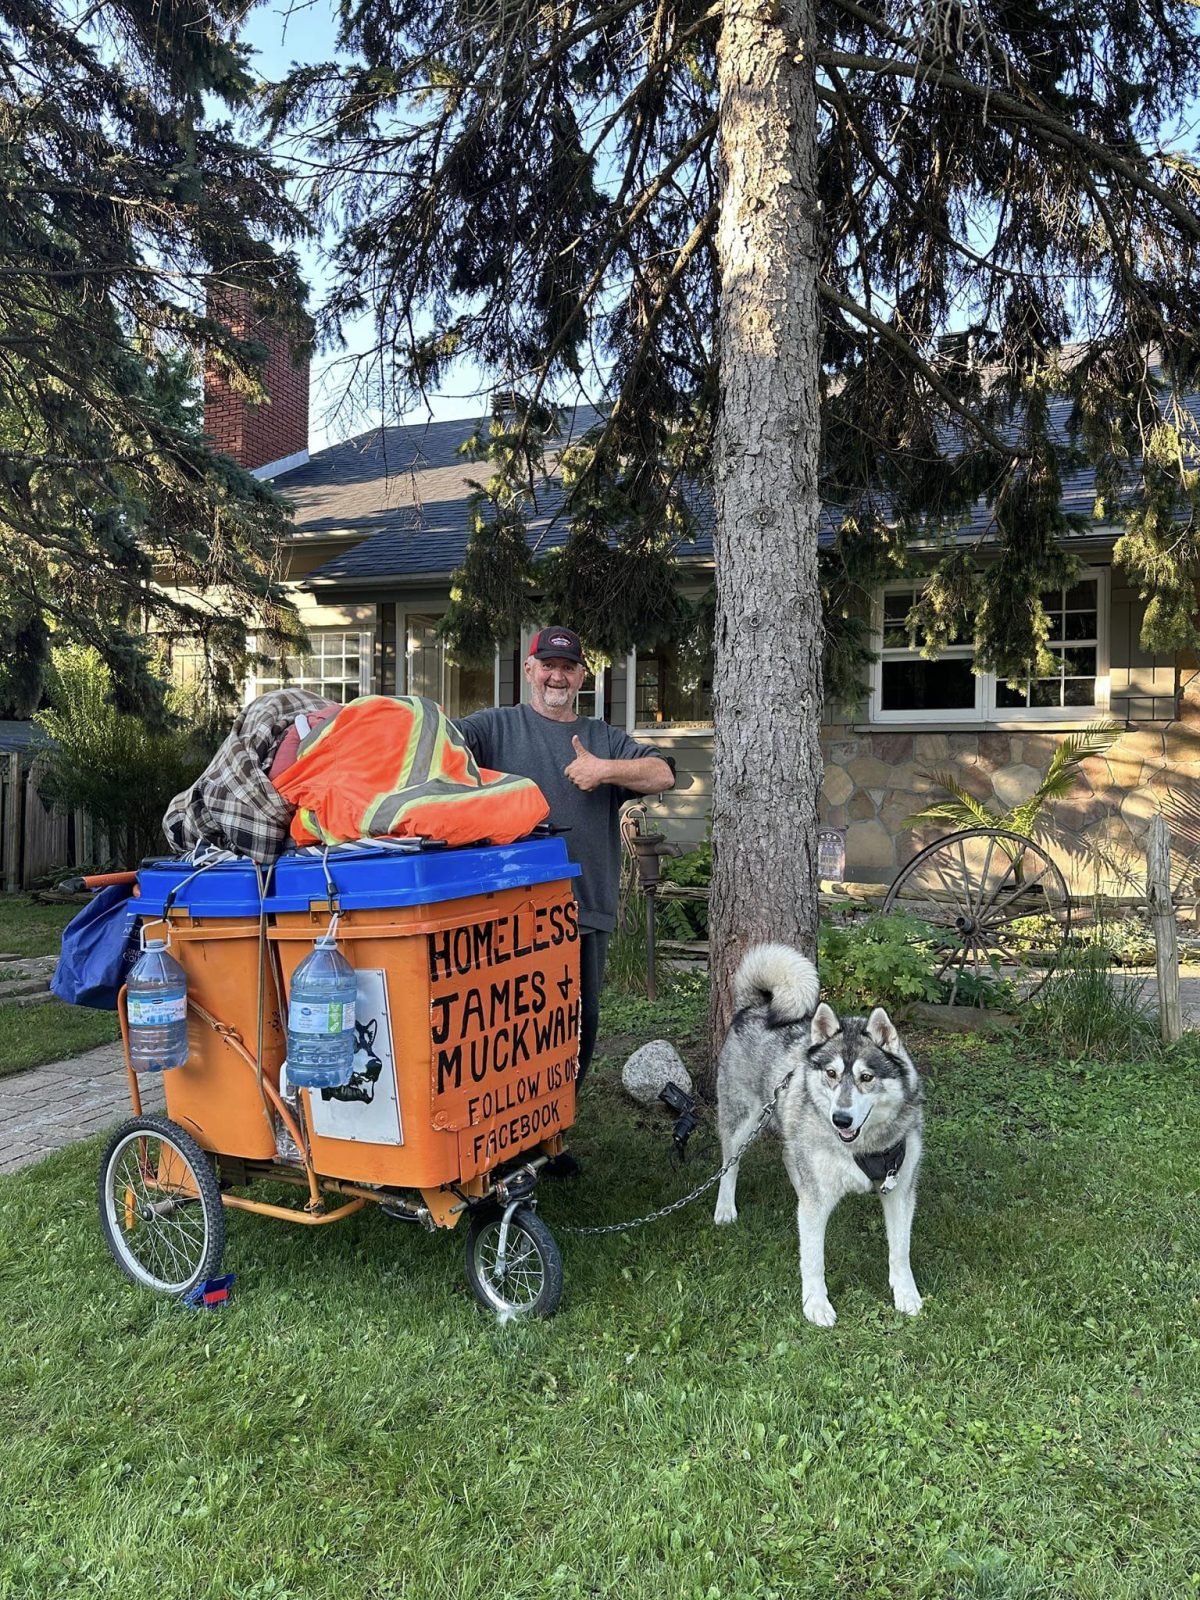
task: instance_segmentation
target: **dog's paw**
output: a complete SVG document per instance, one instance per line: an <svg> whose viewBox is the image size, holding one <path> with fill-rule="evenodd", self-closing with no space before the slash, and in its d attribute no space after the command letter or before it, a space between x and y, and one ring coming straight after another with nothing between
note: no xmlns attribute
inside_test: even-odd
<svg viewBox="0 0 1200 1600"><path fill-rule="evenodd" d="M894 1303L897 1311L910 1316L916 1316L921 1312L923 1303L921 1296L914 1283L906 1286L897 1286L894 1290Z"/></svg>
<svg viewBox="0 0 1200 1600"><path fill-rule="evenodd" d="M827 1297L823 1295L810 1297L804 1301L803 1310L805 1318L816 1325L823 1327L831 1327L835 1325L837 1319L836 1314Z"/></svg>
<svg viewBox="0 0 1200 1600"><path fill-rule="evenodd" d="M714 1224L719 1225L726 1225L736 1222L738 1214L734 1201L718 1198L714 1214Z"/></svg>

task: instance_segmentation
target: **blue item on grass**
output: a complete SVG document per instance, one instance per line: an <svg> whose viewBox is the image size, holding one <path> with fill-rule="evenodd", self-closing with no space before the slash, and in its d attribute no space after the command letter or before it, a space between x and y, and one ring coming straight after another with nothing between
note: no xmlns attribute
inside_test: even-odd
<svg viewBox="0 0 1200 1600"><path fill-rule="evenodd" d="M138 956L137 924L141 909L138 900L131 898L133 884L107 885L70 921L63 933L60 957L50 983L51 992L67 1003L101 1010L116 1010L118 994Z"/></svg>

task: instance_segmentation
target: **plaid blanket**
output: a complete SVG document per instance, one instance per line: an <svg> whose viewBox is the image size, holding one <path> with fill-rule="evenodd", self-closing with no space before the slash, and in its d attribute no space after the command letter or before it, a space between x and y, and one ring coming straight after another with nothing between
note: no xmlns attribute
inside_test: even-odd
<svg viewBox="0 0 1200 1600"><path fill-rule="evenodd" d="M164 833L175 854L184 854L203 842L235 851L265 866L280 856L287 842L294 809L273 786L268 775L277 747L300 713L310 714L330 707L331 702L303 690L281 689L259 697L243 710L207 768L191 786L172 800L163 818Z"/></svg>

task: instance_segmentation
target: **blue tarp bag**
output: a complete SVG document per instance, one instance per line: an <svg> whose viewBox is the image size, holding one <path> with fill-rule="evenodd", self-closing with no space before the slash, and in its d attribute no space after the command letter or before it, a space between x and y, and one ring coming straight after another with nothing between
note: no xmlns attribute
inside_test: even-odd
<svg viewBox="0 0 1200 1600"><path fill-rule="evenodd" d="M61 952L50 986L52 992L67 1003L103 1010L117 1010L117 997L139 952L138 927L138 902L131 899L133 884L105 886L72 920L63 932Z"/></svg>

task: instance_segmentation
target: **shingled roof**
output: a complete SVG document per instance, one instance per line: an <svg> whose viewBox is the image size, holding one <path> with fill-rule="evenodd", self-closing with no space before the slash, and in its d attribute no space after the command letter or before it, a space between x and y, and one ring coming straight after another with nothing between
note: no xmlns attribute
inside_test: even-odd
<svg viewBox="0 0 1200 1600"><path fill-rule="evenodd" d="M315 453L305 465L276 480L276 486L295 507L295 544L344 540L347 546L303 578L304 588L367 588L388 580L445 579L462 564L468 539L471 480L486 481L494 470L488 462L471 462L458 454L463 442L487 424L487 418L409 424L378 429ZM531 542L542 552L562 544L567 532L559 516L563 494L552 477L538 490L536 510L529 522ZM696 537L679 548L681 560L710 563L713 555L714 508L710 490L698 484L688 491ZM1063 511L1092 520L1096 494L1095 471L1084 467L1064 479ZM986 539L992 514L981 499L955 534L963 543ZM580 407L570 414L558 447L566 446L602 419L594 408ZM1113 537L1113 526L1096 521L1073 537L1083 540ZM1055 430L1065 441L1069 405L1062 401L1053 407ZM836 518L824 512L819 535L822 544L832 541ZM1189 409L1200 416L1200 397L1190 397Z"/></svg>

